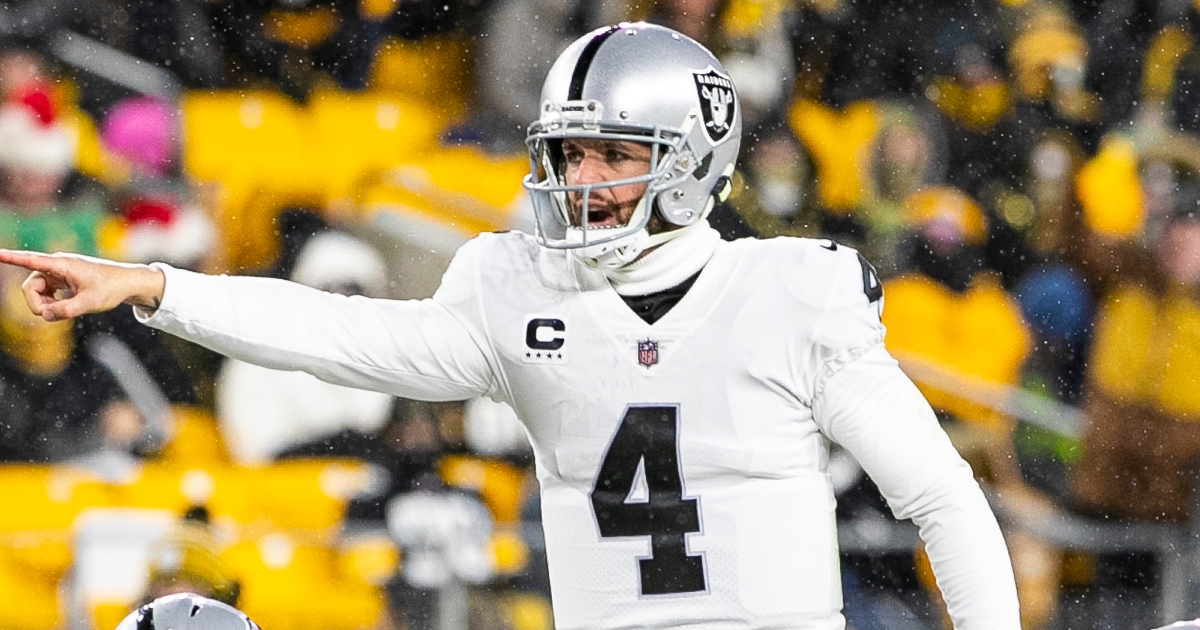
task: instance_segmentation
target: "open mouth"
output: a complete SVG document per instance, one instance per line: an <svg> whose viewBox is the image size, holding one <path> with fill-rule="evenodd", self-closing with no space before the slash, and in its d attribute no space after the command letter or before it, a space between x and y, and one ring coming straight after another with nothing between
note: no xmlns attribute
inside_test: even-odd
<svg viewBox="0 0 1200 630"><path fill-rule="evenodd" d="M588 214L588 227L592 228L597 227L612 227L616 226L617 220L615 213L606 209L589 209Z"/></svg>

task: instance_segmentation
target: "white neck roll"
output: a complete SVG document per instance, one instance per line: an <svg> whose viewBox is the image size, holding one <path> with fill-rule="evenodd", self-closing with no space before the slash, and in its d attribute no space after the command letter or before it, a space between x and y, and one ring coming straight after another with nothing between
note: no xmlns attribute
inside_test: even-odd
<svg viewBox="0 0 1200 630"><path fill-rule="evenodd" d="M665 290L678 285L702 269L712 256L720 239L720 234L705 221L701 221L678 231L678 235L631 263L613 270L605 270L604 274L618 294L628 296L647 295Z"/></svg>

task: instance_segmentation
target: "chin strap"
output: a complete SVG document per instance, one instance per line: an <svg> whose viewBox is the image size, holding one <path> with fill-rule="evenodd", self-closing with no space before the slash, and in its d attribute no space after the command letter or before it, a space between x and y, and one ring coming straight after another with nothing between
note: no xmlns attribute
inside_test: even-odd
<svg viewBox="0 0 1200 630"><path fill-rule="evenodd" d="M600 270L607 270L620 268L634 261L646 247L643 243L651 238L645 228L621 238L604 244L574 249L569 251L587 267Z"/></svg>
<svg viewBox="0 0 1200 630"><path fill-rule="evenodd" d="M634 262L645 251L665 244L676 239L689 228L682 228L652 235L644 228L621 239L600 245L571 250L586 266L603 271L619 269Z"/></svg>

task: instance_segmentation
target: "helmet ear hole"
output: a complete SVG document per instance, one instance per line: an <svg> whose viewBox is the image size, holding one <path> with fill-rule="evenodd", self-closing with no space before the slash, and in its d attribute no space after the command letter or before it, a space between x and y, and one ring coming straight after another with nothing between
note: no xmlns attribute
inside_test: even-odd
<svg viewBox="0 0 1200 630"><path fill-rule="evenodd" d="M693 173L694 178L701 181L708 176L713 159L713 152L709 152L702 159Z"/></svg>

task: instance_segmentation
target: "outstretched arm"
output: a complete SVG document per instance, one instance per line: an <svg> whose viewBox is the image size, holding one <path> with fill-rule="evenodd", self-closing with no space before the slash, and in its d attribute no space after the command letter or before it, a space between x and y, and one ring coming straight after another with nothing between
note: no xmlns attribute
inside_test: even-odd
<svg viewBox="0 0 1200 630"><path fill-rule="evenodd" d="M47 254L0 249L0 262L22 267L32 272L21 286L31 311L45 320L51 322L109 310L123 304L134 305L148 311L154 311L161 302L165 284L163 273L149 266L119 263L75 254Z"/></svg>
<svg viewBox="0 0 1200 630"><path fill-rule="evenodd" d="M143 323L246 362L275 369L304 371L328 382L423 400L460 400L491 393L493 386L492 369L484 349L487 345L458 314L436 300L383 300L335 295L283 280L265 278L209 276L166 267L130 265L70 254L41 254L0 250L0 262L19 265L33 272L22 286L31 311L50 322L131 304L137 307ZM469 270L453 275L470 277Z"/></svg>

